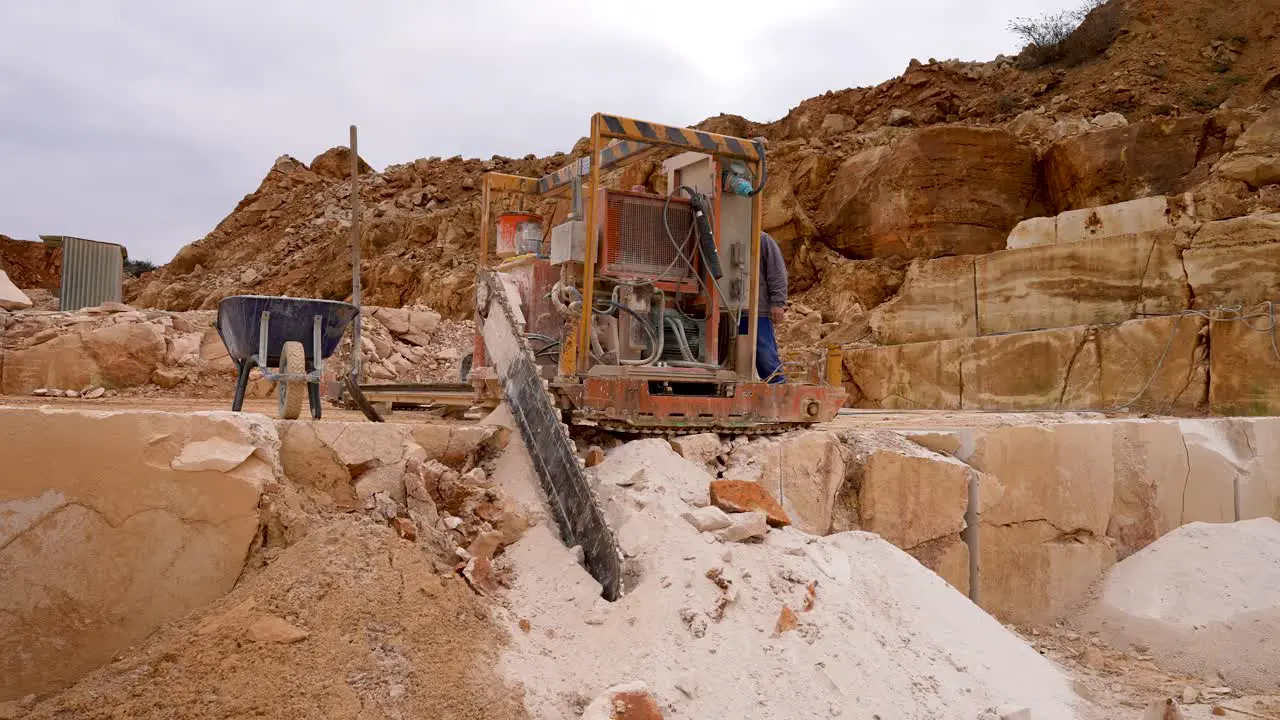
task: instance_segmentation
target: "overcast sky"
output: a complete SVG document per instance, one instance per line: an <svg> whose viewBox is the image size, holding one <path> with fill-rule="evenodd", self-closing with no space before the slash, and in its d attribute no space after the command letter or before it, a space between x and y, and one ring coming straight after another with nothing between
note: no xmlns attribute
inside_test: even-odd
<svg viewBox="0 0 1280 720"><path fill-rule="evenodd" d="M481 157L564 151L588 131L589 115L597 110L684 126L723 111L762 121L779 118L802 100L830 89L873 85L900 73L912 57L986 59L1016 50L1016 39L1005 29L1009 18L1062 8L1069 0L650 0L644 2L545 0L347 0L0 0L0 233L31 240L42 234L65 234L123 243L132 257L165 262L183 245L204 235L256 186L278 155L290 154L306 162L328 147L346 143L348 124L359 125L361 155L377 168L431 155Z"/></svg>

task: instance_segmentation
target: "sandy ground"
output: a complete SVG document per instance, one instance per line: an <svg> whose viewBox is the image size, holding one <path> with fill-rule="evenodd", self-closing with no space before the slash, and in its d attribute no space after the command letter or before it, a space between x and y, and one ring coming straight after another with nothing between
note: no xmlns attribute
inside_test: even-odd
<svg viewBox="0 0 1280 720"><path fill-rule="evenodd" d="M932 429L1009 426L1014 425L1040 425L1133 416L1066 412L1020 413L954 412L940 411L878 411L854 411L850 414L839 416L828 423L816 425L815 429L846 430L862 428L903 429L927 428ZM0 395L0 406L31 407L47 406L64 409L152 410L174 412L230 410L230 397L192 397L158 396L154 397L118 396L93 400L4 395ZM436 413L425 411L396 410L388 420L392 422L448 422ZM322 420L359 421L365 417L358 411L336 407L326 400ZM272 399L246 399L243 410L275 417L276 401Z"/></svg>
<svg viewBox="0 0 1280 720"><path fill-rule="evenodd" d="M146 410L168 412L231 411L231 398L145 397L132 397L122 396L98 398L94 400L21 396L0 396L0 406L15 407L46 407L59 409L108 410ZM387 418L387 422L406 423L465 423L470 421L446 419L436 412L424 411L396 410ZM325 400L321 421L362 422L367 421L360 411L337 407ZM257 413L276 418L277 401L273 399L246 399L242 412ZM303 419L310 419L309 413L304 404Z"/></svg>

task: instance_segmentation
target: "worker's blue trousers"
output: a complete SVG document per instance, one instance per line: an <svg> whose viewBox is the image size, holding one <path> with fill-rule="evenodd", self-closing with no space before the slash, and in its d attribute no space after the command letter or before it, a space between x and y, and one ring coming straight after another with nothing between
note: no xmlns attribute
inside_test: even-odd
<svg viewBox="0 0 1280 720"><path fill-rule="evenodd" d="M773 377L769 382L776 384L785 383L785 377L779 372L782 366L772 321L768 315L762 313L758 319L758 329L756 347L756 370L761 379ZM738 331L741 336L748 333L749 314L744 314L741 319ZM775 371L780 374L774 376Z"/></svg>

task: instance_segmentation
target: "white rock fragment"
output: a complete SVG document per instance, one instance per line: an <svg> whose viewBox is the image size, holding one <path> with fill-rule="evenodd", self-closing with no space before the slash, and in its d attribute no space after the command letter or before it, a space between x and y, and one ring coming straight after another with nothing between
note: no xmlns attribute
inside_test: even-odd
<svg viewBox="0 0 1280 720"><path fill-rule="evenodd" d="M1030 709L1022 706L1005 704L998 707L996 712L1000 720L1032 720L1032 715Z"/></svg>
<svg viewBox="0 0 1280 720"><path fill-rule="evenodd" d="M711 532L728 528L734 523L729 515L719 508L714 506L706 506L682 514L682 518L688 522L701 532Z"/></svg>
<svg viewBox="0 0 1280 720"><path fill-rule="evenodd" d="M768 534L767 514L760 512L749 512L745 513L735 513L728 516L732 522L730 526L718 532L719 537L728 542L740 542L754 538L763 538Z"/></svg>

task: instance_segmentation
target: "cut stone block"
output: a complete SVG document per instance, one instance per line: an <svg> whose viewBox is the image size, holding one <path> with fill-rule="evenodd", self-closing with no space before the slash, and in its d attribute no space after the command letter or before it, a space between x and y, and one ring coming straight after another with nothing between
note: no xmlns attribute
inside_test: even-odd
<svg viewBox="0 0 1280 720"><path fill-rule="evenodd" d="M1193 218L1183 210L1185 202L1172 202L1164 196L1154 196L1108 205L1063 212L1056 217L1057 243L1066 243L1164 230L1193 223Z"/></svg>
<svg viewBox="0 0 1280 720"><path fill-rule="evenodd" d="M1260 314L1264 316L1246 320L1215 320L1210 323L1209 404L1213 414L1229 416L1259 416L1280 415L1280 384L1275 381L1280 375L1280 361L1276 348L1280 347L1279 328L1273 331L1254 329L1259 327L1266 328L1270 322L1265 306L1246 309L1247 315Z"/></svg>
<svg viewBox="0 0 1280 720"><path fill-rule="evenodd" d="M1207 223L1183 234L1179 241L1187 246L1182 255L1188 281L1192 289L1195 309L1210 311L1220 306L1244 305L1251 306L1280 297L1280 214L1252 216ZM1260 319L1255 325L1265 325Z"/></svg>
<svg viewBox="0 0 1280 720"><path fill-rule="evenodd" d="M1127 557L1181 524L1183 495L1190 480L1188 454L1182 431L1177 421L1159 421L1137 420L1113 423L1113 458L1115 478L1115 491L1107 535L1115 541L1118 557Z"/></svg>
<svg viewBox="0 0 1280 720"><path fill-rule="evenodd" d="M975 264L975 277L978 335L1127 321L1141 315L1178 312L1189 306L1187 285L1175 241L1176 231L1170 230L1017 250L1008 250L977 257ZM935 335L932 339L956 336Z"/></svg>
<svg viewBox="0 0 1280 720"><path fill-rule="evenodd" d="M882 346L950 338L974 336L978 334L976 310L973 255L917 261L911 265L901 289L894 298L878 306L871 314L871 326L877 340Z"/></svg>
<svg viewBox="0 0 1280 720"><path fill-rule="evenodd" d="M1115 561L1115 551L1102 539L1083 533L1064 533L1045 521L1031 521L1010 525L983 524L980 528L979 599L982 607L1005 622L1024 625L1034 625L1055 621L1070 612L1086 594L1089 588Z"/></svg>
<svg viewBox="0 0 1280 720"><path fill-rule="evenodd" d="M1019 223L1011 232L1007 240L1007 249L1016 249L1057 244L1057 217L1039 217L1025 220Z"/></svg>
<svg viewBox="0 0 1280 720"><path fill-rule="evenodd" d="M1062 535L1080 531L1102 537L1107 530L1115 491L1112 442L1114 429L1108 422L994 427L975 434L970 450L960 458L983 476L979 479L980 517L984 523L1003 526L1040 521L1048 523Z"/></svg>
<svg viewBox="0 0 1280 720"><path fill-rule="evenodd" d="M1236 487L1245 471L1245 466L1252 455L1241 427L1233 423L1215 420L1181 420L1180 424L1188 465L1188 472L1180 495L1168 495L1163 499L1168 504L1163 512L1178 519L1177 525L1196 521L1213 522L1232 522L1236 520Z"/></svg>
<svg viewBox="0 0 1280 720"><path fill-rule="evenodd" d="M225 594L234 586L259 527L259 501L264 485L276 480L278 441L275 426L260 416L225 413L89 412L0 409L0 467L5 468L5 482L0 484L0 678L0 701L63 688L168 622L176 620Z"/></svg>
<svg viewBox="0 0 1280 720"><path fill-rule="evenodd" d="M940 538L956 535L965 527L969 482L974 473L973 469L955 458L933 452L904 438L896 433L885 431L848 432L843 438L851 451L847 484L840 496L856 495L856 513L842 513L842 520L832 528L834 532L856 529L874 532L900 548L909 549ZM856 527L850 520L857 519Z"/></svg>
<svg viewBox="0 0 1280 720"><path fill-rule="evenodd" d="M1280 520L1280 419L1267 417L1254 419L1235 419L1228 421L1238 426L1245 439L1246 447L1253 450L1253 457L1247 467L1238 491L1238 519L1244 520L1267 516Z"/></svg>
<svg viewBox="0 0 1280 720"><path fill-rule="evenodd" d="M1200 411L1206 401L1208 378L1202 335L1206 321L1198 317L1179 316L1132 321L1104 327L1080 327L852 350L845 352L844 364L849 377L849 406L868 408L1014 411L1023 410L1102 410L1121 406L1134 411Z"/></svg>
<svg viewBox="0 0 1280 720"><path fill-rule="evenodd" d="M851 406L890 409L960 409L962 386L961 364L970 343L965 339L958 339L849 350L844 354L844 366L850 378L850 395L847 402Z"/></svg>

